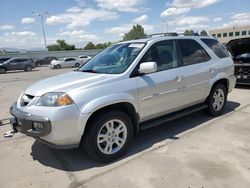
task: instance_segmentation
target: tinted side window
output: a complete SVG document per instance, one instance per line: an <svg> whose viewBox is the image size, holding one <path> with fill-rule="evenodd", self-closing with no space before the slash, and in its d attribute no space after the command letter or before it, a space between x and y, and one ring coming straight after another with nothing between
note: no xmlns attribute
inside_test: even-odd
<svg viewBox="0 0 250 188"><path fill-rule="evenodd" d="M230 55L225 47L216 40L212 39L200 39L218 56L219 58L223 58L231 56Z"/></svg>
<svg viewBox="0 0 250 188"><path fill-rule="evenodd" d="M27 61L27 59L18 59L15 61L19 63Z"/></svg>
<svg viewBox="0 0 250 188"><path fill-rule="evenodd" d="M69 58L64 61L74 61L76 59L70 58Z"/></svg>
<svg viewBox="0 0 250 188"><path fill-rule="evenodd" d="M165 42L160 42L155 44L151 47L150 48L143 57L141 62L156 62L157 66L157 71L161 71L177 67L178 66L177 55L177 49L174 41L163 41Z"/></svg>
<svg viewBox="0 0 250 188"><path fill-rule="evenodd" d="M205 62L210 60L211 59L209 55L207 53L202 47L202 46L195 41L190 39L186 39L184 40L179 40L178 43L179 41L180 50L182 54L183 65L190 65Z"/></svg>

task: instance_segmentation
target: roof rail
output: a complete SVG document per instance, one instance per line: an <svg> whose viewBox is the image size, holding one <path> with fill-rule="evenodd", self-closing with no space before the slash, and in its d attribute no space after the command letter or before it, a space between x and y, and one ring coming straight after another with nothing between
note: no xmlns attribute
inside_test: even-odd
<svg viewBox="0 0 250 188"><path fill-rule="evenodd" d="M178 33L172 32L169 32L165 33L155 33L147 35L147 38L152 38L153 36L157 36L161 37L166 36L179 36Z"/></svg>

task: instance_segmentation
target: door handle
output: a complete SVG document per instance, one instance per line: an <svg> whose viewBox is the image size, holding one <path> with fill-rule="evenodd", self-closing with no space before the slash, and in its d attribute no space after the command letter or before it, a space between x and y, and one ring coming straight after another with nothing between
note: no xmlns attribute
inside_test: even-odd
<svg viewBox="0 0 250 188"><path fill-rule="evenodd" d="M184 76L176 76L175 80L178 82L182 81L184 78Z"/></svg>

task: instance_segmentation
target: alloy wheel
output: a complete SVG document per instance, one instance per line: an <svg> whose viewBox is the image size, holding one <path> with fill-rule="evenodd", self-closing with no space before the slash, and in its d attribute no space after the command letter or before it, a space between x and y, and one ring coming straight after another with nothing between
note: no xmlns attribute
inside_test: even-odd
<svg viewBox="0 0 250 188"><path fill-rule="evenodd" d="M215 111L220 111L224 105L225 101L225 95L222 89L221 90L220 88L216 90L213 95L213 100L212 104Z"/></svg>
<svg viewBox="0 0 250 188"><path fill-rule="evenodd" d="M125 143L127 138L127 128L125 124L125 123L120 120L116 119L113 119L104 124L101 128L97 136L97 142L99 150L103 153L106 154L110 155L116 153L121 150L121 149Z"/></svg>

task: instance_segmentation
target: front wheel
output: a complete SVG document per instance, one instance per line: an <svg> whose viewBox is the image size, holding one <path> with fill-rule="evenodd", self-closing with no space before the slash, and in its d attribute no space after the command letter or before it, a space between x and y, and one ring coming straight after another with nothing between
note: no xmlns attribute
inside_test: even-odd
<svg viewBox="0 0 250 188"><path fill-rule="evenodd" d="M207 101L208 106L207 111L210 115L214 116L218 116L218 115L222 114L223 111L227 100L227 95L228 93L226 87L222 84L216 84L212 89L209 96L208 97L206 103Z"/></svg>
<svg viewBox="0 0 250 188"><path fill-rule="evenodd" d="M26 66L25 69L25 71L30 72L28 71L32 71L32 67L30 66Z"/></svg>
<svg viewBox="0 0 250 188"><path fill-rule="evenodd" d="M118 158L122 156L127 150L129 146L133 139L133 128L132 123L129 117L125 113L118 111L112 111L98 116L93 120L95 121L90 122L91 126L84 135L82 144L85 151L91 158L100 162L109 162Z"/></svg>
<svg viewBox="0 0 250 188"><path fill-rule="evenodd" d="M4 68L0 68L0 74L2 74L6 73L6 69Z"/></svg>
<svg viewBox="0 0 250 188"><path fill-rule="evenodd" d="M57 69L61 69L61 65L55 65L56 70Z"/></svg>
<svg viewBox="0 0 250 188"><path fill-rule="evenodd" d="M77 63L76 62L75 67L79 67L80 65L81 64Z"/></svg>

